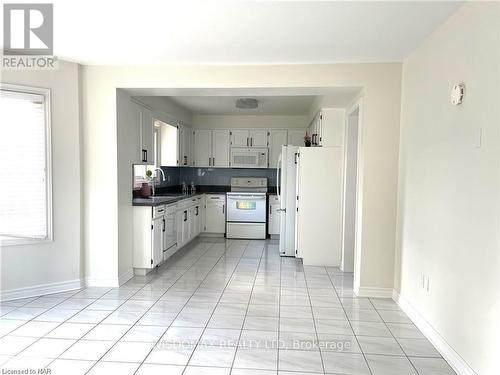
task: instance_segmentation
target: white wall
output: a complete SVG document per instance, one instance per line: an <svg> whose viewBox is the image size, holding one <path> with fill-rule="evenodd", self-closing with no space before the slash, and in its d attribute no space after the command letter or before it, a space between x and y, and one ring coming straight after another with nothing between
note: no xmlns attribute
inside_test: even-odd
<svg viewBox="0 0 500 375"><path fill-rule="evenodd" d="M466 4L404 61L403 77L400 163L400 178L396 278L396 289L479 375L500 374L500 251L499 247L500 199L499 167L500 157L499 131L500 117L500 3L473 2ZM450 92L453 85L463 80L467 88L465 102L457 107L450 104ZM422 273L429 276L429 293L422 291L418 286ZM478 129L483 131L482 147L476 147Z"/></svg>
<svg viewBox="0 0 500 375"><path fill-rule="evenodd" d="M193 127L198 128L207 128L211 129L216 128L305 128L308 126L307 116L303 116L253 115L193 115Z"/></svg>
<svg viewBox="0 0 500 375"><path fill-rule="evenodd" d="M1 82L47 88L51 89L52 139L52 168L54 241L42 244L4 247L0 249L1 282L0 286L2 294L7 298L40 293L36 288L42 286L55 287L47 284L58 284L57 288L73 288L78 285L83 271L81 256L82 241L81 228L81 213L80 142L79 82L79 65L60 61L58 71L24 71L2 70Z"/></svg>
<svg viewBox="0 0 500 375"><path fill-rule="evenodd" d="M363 202L364 222L362 237L361 285L393 289L397 182L397 175L400 111L401 63L382 64L289 65L288 65L256 66L165 66L131 67L85 66L82 73L84 129L85 250L87 254L105 254L110 257L109 261L88 266L87 277L104 280L117 279L118 258L130 259L131 246L118 247L118 238L127 235L122 231L131 231L130 227L120 224L130 219L118 214L118 204L131 204L130 177L130 160L122 148L135 146L122 144L117 148L116 88L259 88L364 87L363 157L360 161L364 176L361 197Z"/></svg>
<svg viewBox="0 0 500 375"><path fill-rule="evenodd" d="M167 115L167 118L171 119L177 122L181 122L186 125L190 126L193 122L193 116L191 112L173 102L173 101L166 97L140 96L135 98L153 110Z"/></svg>

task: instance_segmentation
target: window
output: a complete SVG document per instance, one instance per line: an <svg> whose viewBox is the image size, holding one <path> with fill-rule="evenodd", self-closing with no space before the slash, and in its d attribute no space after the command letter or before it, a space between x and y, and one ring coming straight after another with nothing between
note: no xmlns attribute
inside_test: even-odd
<svg viewBox="0 0 500 375"><path fill-rule="evenodd" d="M24 244L52 240L51 164L50 121L50 91L46 89L35 88L6 84L0 84L0 244L6 245Z"/></svg>

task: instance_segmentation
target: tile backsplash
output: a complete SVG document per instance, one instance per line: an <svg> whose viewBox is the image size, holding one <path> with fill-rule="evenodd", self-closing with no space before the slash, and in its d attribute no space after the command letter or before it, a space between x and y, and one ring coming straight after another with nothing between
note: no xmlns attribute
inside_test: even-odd
<svg viewBox="0 0 500 375"><path fill-rule="evenodd" d="M276 186L276 169L252 169L222 168L210 168L188 167L161 167L165 174L166 180L159 186L176 186L182 184L184 182L189 185L193 181L197 185L229 186L231 177L268 177L268 186Z"/></svg>

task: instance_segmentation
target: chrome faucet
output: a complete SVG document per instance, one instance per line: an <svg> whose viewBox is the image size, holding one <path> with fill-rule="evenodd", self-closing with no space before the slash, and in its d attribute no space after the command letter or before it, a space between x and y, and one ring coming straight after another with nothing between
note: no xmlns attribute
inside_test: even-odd
<svg viewBox="0 0 500 375"><path fill-rule="evenodd" d="M161 177L161 182L163 182L167 179L165 179L165 175L162 169L160 168L155 168L153 172L154 172L158 171L162 173L161 174L162 178ZM152 189L152 195L155 196L155 186L156 184L154 179L153 178Z"/></svg>

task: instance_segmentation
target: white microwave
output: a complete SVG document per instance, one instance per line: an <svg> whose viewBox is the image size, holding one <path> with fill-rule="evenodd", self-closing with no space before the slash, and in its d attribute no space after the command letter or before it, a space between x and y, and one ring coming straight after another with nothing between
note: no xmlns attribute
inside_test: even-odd
<svg viewBox="0 0 500 375"><path fill-rule="evenodd" d="M268 168L268 148L255 148L235 147L231 147L231 167L236 168Z"/></svg>

